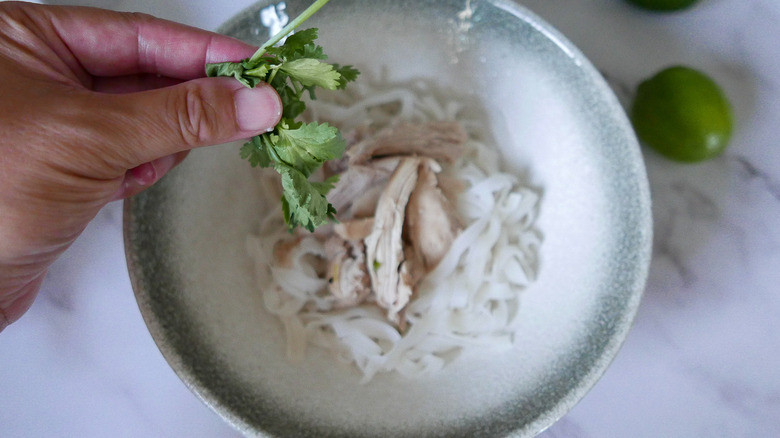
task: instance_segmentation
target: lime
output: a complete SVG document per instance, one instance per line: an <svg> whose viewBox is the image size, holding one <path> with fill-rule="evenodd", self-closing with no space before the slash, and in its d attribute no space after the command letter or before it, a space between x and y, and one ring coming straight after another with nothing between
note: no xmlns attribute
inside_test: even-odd
<svg viewBox="0 0 780 438"><path fill-rule="evenodd" d="M628 0L629 2L646 9L657 11L673 11L688 8L699 0Z"/></svg>
<svg viewBox="0 0 780 438"><path fill-rule="evenodd" d="M675 66L663 70L640 84L630 111L630 117L638 138L645 144L671 159L684 162L697 162L717 156L726 148L731 137L733 126L732 112L728 100L718 85L706 75L694 69L682 66Z"/></svg>

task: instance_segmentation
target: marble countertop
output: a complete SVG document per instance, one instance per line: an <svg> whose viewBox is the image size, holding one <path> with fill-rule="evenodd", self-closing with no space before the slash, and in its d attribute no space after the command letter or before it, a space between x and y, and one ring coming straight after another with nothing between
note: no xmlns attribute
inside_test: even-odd
<svg viewBox="0 0 780 438"><path fill-rule="evenodd" d="M547 438L657 437L780 437L780 272L780 82L780 3L775 0L702 0L696 8L679 14L661 15L640 11L619 0L526 0L521 2L558 28L583 51L607 77L621 99L629 102L632 90L641 79L670 64L684 64L704 70L721 84L734 106L737 128L732 144L724 156L700 165L677 165L644 151L653 195L655 227L654 255L644 299L631 332L617 359L590 393L568 414L540 436ZM108 205L53 268L30 312L0 335L0 437L235 437L240 436L190 392L167 365L145 328L131 289L123 253L121 203ZM121 10L141 11L212 30L252 1L248 0L194 1L168 0L94 0L77 2Z"/></svg>

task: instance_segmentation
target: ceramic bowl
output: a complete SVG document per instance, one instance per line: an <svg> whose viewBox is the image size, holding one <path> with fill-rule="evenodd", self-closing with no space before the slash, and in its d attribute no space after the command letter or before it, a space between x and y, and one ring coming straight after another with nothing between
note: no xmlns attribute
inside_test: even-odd
<svg viewBox="0 0 780 438"><path fill-rule="evenodd" d="M284 333L280 323L265 311L245 247L246 236L256 230L259 214L264 211L254 170L238 156L239 143L199 149L157 185L125 203L125 237L128 266L139 306L151 333L172 368L203 401L246 435L304 437L534 436L549 426L574 406L598 380L617 353L630 328L644 288L650 257L651 235L650 199L645 169L635 136L619 103L592 64L567 39L532 12L509 0L333 0L304 25L321 29L319 41L334 62L358 66L366 77L400 82L421 78L472 97L469 104L481 110L503 155L504 167L542 190L542 202L537 223L543 235L538 278L523 294L519 332L513 348L491 354L465 355L436 374L412 379L389 373L362 385L349 367L337 366L329 353L313 350L302 363L290 363L285 356ZM309 4L305 1L292 0L278 4L262 1L234 16L219 31L260 45L272 30L261 21L261 12L270 6L277 17L294 17Z"/></svg>

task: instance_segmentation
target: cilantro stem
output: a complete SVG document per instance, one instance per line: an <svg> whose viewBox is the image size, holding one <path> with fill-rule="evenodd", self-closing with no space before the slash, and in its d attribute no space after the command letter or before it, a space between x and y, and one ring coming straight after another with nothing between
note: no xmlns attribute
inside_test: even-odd
<svg viewBox="0 0 780 438"><path fill-rule="evenodd" d="M304 89L300 87L294 82L293 81L292 85L294 89L296 97L299 99L300 99L303 93Z"/></svg>
<svg viewBox="0 0 780 438"><path fill-rule="evenodd" d="M331 0L317 0L292 21L288 23L285 27L261 46L249 60L250 63L255 63L259 61L265 53L266 49L273 46L307 20L323 6Z"/></svg>
<svg viewBox="0 0 780 438"><path fill-rule="evenodd" d="M274 162L282 163L287 164L284 160L282 160L275 148L273 142L268 138L269 137L265 135L260 137L263 142L266 150L266 151L271 157Z"/></svg>
<svg viewBox="0 0 780 438"><path fill-rule="evenodd" d="M271 68L271 73L268 77L266 81L267 83L271 84L276 75L279 70L279 67L281 66L275 66Z"/></svg>

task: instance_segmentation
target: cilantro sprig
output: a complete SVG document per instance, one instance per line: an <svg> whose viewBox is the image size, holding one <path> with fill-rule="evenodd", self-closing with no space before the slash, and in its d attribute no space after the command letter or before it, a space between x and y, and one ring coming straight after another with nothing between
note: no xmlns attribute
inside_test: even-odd
<svg viewBox="0 0 780 438"><path fill-rule="evenodd" d="M315 44L318 34L316 27L291 33L330 0L318 0L259 48L253 56L238 62L206 64L206 72L209 77L225 76L234 78L246 86L252 88L263 82L270 84L278 93L282 101L283 109L282 118L272 131L254 137L241 148L240 155L254 167L272 167L280 174L283 189L282 202L283 216L290 230L302 226L310 231L330 220L335 221L336 210L327 200L326 195L338 179L331 178L323 182L312 182L308 178L327 161L342 156L346 145L338 129L325 123L306 123L296 120L306 109L304 98L316 99L315 90L319 88L330 90L344 89L348 83L355 80L359 73L354 67L328 63L322 47ZM277 45L284 37L288 37L282 45Z"/></svg>

